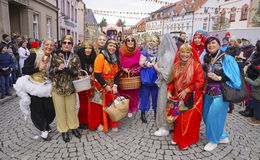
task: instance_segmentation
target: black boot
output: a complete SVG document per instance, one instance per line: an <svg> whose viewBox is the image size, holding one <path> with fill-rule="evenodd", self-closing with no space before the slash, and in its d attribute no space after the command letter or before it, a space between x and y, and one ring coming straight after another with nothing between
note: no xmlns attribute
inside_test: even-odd
<svg viewBox="0 0 260 160"><path fill-rule="evenodd" d="M79 127L79 129L83 129L83 130L87 129L87 125L85 124L80 124Z"/></svg>
<svg viewBox="0 0 260 160"><path fill-rule="evenodd" d="M242 115L246 117L253 117L254 115L254 114L253 110L250 109L246 111L241 114Z"/></svg>
<svg viewBox="0 0 260 160"><path fill-rule="evenodd" d="M156 121L156 111L154 111L154 118Z"/></svg>
<svg viewBox="0 0 260 160"><path fill-rule="evenodd" d="M145 112L141 112L141 119L143 123L147 123L147 118L146 120Z"/></svg>
<svg viewBox="0 0 260 160"><path fill-rule="evenodd" d="M63 132L62 135L62 137L65 142L66 143L70 141L70 140L68 132Z"/></svg>
<svg viewBox="0 0 260 160"><path fill-rule="evenodd" d="M75 137L80 138L81 138L81 134L79 133L78 129L72 129L72 133L73 133Z"/></svg>

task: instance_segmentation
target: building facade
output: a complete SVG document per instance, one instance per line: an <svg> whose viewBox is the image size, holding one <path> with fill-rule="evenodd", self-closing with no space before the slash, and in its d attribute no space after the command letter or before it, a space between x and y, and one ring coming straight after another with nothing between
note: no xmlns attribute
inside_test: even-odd
<svg viewBox="0 0 260 160"><path fill-rule="evenodd" d="M78 23L77 22L78 28L78 41L80 42L84 41L85 37L85 16L86 8L85 3L81 0L77 0L78 2L78 8L77 13L78 11L77 15Z"/></svg>
<svg viewBox="0 0 260 160"><path fill-rule="evenodd" d="M222 16L224 16L228 19L230 24L229 29L240 29L247 28L249 24L249 9L251 1L252 0L220 0L220 7L223 8L221 12L222 12Z"/></svg>
<svg viewBox="0 0 260 160"><path fill-rule="evenodd" d="M59 40L66 35L70 35L73 37L74 43L75 44L79 43L78 42L78 24L77 26L78 20L78 15L77 17L78 11L78 1L76 0L57 0L58 2L58 6L59 10L58 15L58 26Z"/></svg>
<svg viewBox="0 0 260 160"><path fill-rule="evenodd" d="M92 10L91 9L87 9L87 12L85 12L85 39L87 40L91 40L92 42L96 41L97 38L100 32L99 33L99 29L97 21Z"/></svg>
<svg viewBox="0 0 260 160"><path fill-rule="evenodd" d="M6 33L9 34L17 34L29 38L37 39L42 40L50 38L57 39L57 13L58 9L57 7L56 0L4 0L0 0L0 34Z"/></svg>

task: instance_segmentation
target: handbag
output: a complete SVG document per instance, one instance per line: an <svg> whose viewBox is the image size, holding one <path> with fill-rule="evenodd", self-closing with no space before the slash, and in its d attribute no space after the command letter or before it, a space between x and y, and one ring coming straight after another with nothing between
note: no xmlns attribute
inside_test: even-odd
<svg viewBox="0 0 260 160"><path fill-rule="evenodd" d="M184 101L182 100L180 101L173 98L171 98L167 100L166 107L166 119L168 123L172 123L177 119L180 114L184 112L189 110L191 108L187 106L186 106ZM193 99L193 96L189 96L192 97Z"/></svg>
<svg viewBox="0 0 260 160"><path fill-rule="evenodd" d="M142 68L140 72L141 82L143 84L150 85L155 84L155 82L157 79L157 74L156 70L152 67L153 68L145 67L147 68Z"/></svg>
<svg viewBox="0 0 260 160"><path fill-rule="evenodd" d="M98 104L103 105L103 93L101 89L100 91L95 88L94 88L91 99L91 102Z"/></svg>
<svg viewBox="0 0 260 160"><path fill-rule="evenodd" d="M128 113L129 107L129 99L126 99L126 98L122 96L119 96L115 99L114 99L113 103L109 106L104 108L104 110L109 116L112 121L118 121L125 117Z"/></svg>
<svg viewBox="0 0 260 160"><path fill-rule="evenodd" d="M249 96L248 91L243 77L241 76L243 75L240 75L241 79L241 90L238 90L231 87L225 83L221 83L221 88L223 96L223 100L227 102L237 103L241 102L245 100L250 97Z"/></svg>

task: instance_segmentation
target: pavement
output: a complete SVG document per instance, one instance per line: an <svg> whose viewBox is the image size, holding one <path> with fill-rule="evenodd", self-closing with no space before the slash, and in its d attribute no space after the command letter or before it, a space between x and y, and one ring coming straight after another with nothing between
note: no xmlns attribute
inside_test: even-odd
<svg viewBox="0 0 260 160"><path fill-rule="evenodd" d="M228 144L220 144L217 149L211 152L203 151L203 147L207 142L205 138L205 125L201 122L201 140L197 143L192 145L186 150L180 150L175 146L170 144L171 136L163 137L157 137L152 134L156 131L155 122L152 111L149 112L148 123L144 125L140 119L140 111L131 118L126 118L121 121L118 132L111 132L106 133L102 132L86 130L82 131L82 138L78 139L70 133L71 139L70 143L65 143L55 127L55 121L51 126L54 131L51 135L52 140L48 142L44 141L40 138L34 139L39 132L33 125L30 119L25 122L19 108L19 98L15 96L0 104L0 160L16 159L27 160L51 160L55 159L76 160L94 159L107 160L155 160L190 160L194 159L213 160L260 160L260 126L252 126L246 123L247 119L238 114L238 110L242 109L237 105L232 114L228 114L228 117L225 130L229 135L231 142Z"/></svg>

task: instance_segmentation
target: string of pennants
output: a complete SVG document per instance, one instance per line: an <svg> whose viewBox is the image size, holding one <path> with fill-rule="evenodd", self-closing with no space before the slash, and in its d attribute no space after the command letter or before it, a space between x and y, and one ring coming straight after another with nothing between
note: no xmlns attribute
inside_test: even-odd
<svg viewBox="0 0 260 160"><path fill-rule="evenodd" d="M107 14L99 13L95 13L97 14L105 16L109 16L122 18L133 19L139 19L139 20L143 18L137 17L130 17L118 15Z"/></svg>
<svg viewBox="0 0 260 160"><path fill-rule="evenodd" d="M97 10L87 9L86 12L89 13L94 12L92 13L99 14L118 14L135 15L142 15L146 16L144 15L150 16L148 15L155 16L159 16L163 13L162 12L154 13L138 12L134 12L118 11L113 11ZM233 8L229 8L213 7L202 7L206 10L212 9L217 10L223 12L223 11L232 12L233 10ZM181 13L174 13L174 11L166 13L164 15L175 16L181 15ZM255 11L258 9L256 8L247 8L248 11ZM235 10L237 13L242 11L242 8L235 8ZM206 14L203 12L201 13L196 13L196 14L200 15L202 14ZM77 9L80 10L83 12L84 12L84 9Z"/></svg>

